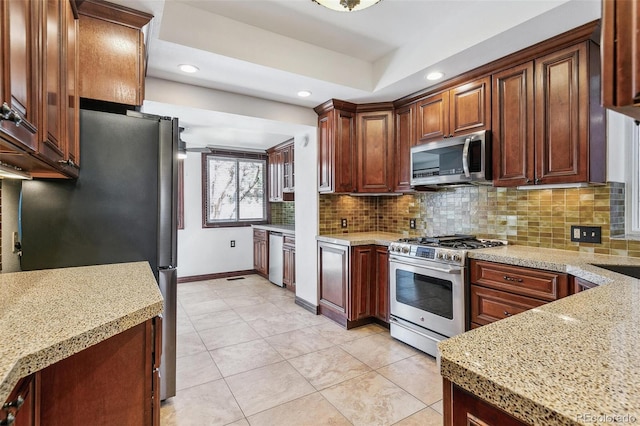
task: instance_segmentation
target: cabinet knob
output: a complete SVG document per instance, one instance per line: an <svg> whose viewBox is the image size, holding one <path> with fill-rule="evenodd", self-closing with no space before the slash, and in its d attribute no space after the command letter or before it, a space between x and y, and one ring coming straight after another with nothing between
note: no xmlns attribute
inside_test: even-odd
<svg viewBox="0 0 640 426"><path fill-rule="evenodd" d="M22 123L22 119L18 113L14 109L13 111L5 101L0 109L0 119L3 120L13 121L18 127Z"/></svg>
<svg viewBox="0 0 640 426"><path fill-rule="evenodd" d="M13 425L15 422L15 417L12 413L8 413L5 419L0 421L0 426L4 426Z"/></svg>
<svg viewBox="0 0 640 426"><path fill-rule="evenodd" d="M506 311L504 311L504 315L505 317L509 317L513 315L512 314Z"/></svg>
<svg viewBox="0 0 640 426"><path fill-rule="evenodd" d="M15 400L4 403L2 407L3 410L7 410L13 408L15 408L16 411L19 410L24 403L25 401L22 395L18 395L18 396Z"/></svg>
<svg viewBox="0 0 640 426"><path fill-rule="evenodd" d="M532 183L531 182L531 179L526 179L525 183L528 184Z"/></svg>
<svg viewBox="0 0 640 426"><path fill-rule="evenodd" d="M537 184L539 184L541 180L539 179L541 178L535 178L535 179L534 183Z"/></svg>

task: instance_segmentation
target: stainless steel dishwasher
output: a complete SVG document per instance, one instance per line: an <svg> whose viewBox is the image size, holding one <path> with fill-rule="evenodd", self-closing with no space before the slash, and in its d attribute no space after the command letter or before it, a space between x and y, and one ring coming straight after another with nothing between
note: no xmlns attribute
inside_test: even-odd
<svg viewBox="0 0 640 426"><path fill-rule="evenodd" d="M273 232L269 231L269 280L276 285L283 287L283 234L278 232Z"/></svg>

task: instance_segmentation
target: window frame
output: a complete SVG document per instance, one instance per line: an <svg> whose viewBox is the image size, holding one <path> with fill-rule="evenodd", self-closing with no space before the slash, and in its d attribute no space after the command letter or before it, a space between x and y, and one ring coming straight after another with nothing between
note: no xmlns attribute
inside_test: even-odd
<svg viewBox="0 0 640 426"><path fill-rule="evenodd" d="M638 121L634 121L632 126L631 153L629 164L631 174L627 173L628 178L626 195L626 206L627 216L625 221L626 225L625 233L629 236L640 237L640 126Z"/></svg>
<svg viewBox="0 0 640 426"><path fill-rule="evenodd" d="M242 151L211 150L202 153L201 160L202 182L201 180L202 194L202 228L247 227L253 225L269 223L270 215L270 205L268 195L268 163L266 153L261 153ZM246 160L259 161L263 162L263 186L264 218L259 220L244 220L213 222L208 221L209 190L208 174L209 157L224 157L238 161ZM236 175L236 189L238 184Z"/></svg>

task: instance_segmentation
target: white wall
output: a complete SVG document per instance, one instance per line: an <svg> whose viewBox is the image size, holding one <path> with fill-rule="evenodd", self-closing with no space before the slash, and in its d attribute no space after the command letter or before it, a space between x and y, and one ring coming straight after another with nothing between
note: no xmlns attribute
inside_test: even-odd
<svg viewBox="0 0 640 426"><path fill-rule="evenodd" d="M1 245L2 249L2 272L13 272L20 271L20 257L15 253L13 253L13 246L12 233L18 231L18 206L22 180L18 180L4 179L2 182L2 193L1 198L2 204L2 241Z"/></svg>
<svg viewBox="0 0 640 426"><path fill-rule="evenodd" d="M316 236L318 232L317 152L317 132L315 128L309 131L295 136L295 212L296 234L296 296L314 305L318 305L317 276L317 259Z"/></svg>
<svg viewBox="0 0 640 426"><path fill-rule="evenodd" d="M630 166L631 143L633 138L634 119L613 111L607 110L607 181L614 182L624 182L629 183L629 177L627 171Z"/></svg>
<svg viewBox="0 0 640 426"><path fill-rule="evenodd" d="M184 229L178 231L178 277L184 277L253 269L253 239L252 228L248 227L218 228L202 228L201 154L196 152L190 152L185 160L184 167ZM235 240L236 244L235 249L230 247L230 240Z"/></svg>

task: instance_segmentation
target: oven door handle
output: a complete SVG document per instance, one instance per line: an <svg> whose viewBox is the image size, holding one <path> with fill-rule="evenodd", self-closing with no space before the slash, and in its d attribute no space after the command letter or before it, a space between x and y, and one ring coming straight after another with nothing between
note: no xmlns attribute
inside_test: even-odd
<svg viewBox="0 0 640 426"><path fill-rule="evenodd" d="M439 272L451 274L460 274L462 270L461 268L448 268L450 269L441 268L425 265L421 265L413 264L401 261L401 259L394 256L389 256L390 263L395 263L413 267L427 269Z"/></svg>

